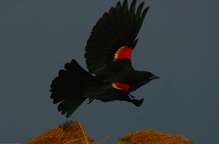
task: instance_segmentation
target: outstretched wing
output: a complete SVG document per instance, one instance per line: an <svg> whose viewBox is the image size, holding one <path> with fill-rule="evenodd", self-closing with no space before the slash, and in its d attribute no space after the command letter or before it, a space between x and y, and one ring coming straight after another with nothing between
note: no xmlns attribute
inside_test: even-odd
<svg viewBox="0 0 219 144"><path fill-rule="evenodd" d="M145 16L149 8L149 7L145 8L143 12L142 11L144 3L143 1L139 6L135 14L136 0L133 0L131 4L129 11L128 6L127 0L124 0L122 6L120 2L118 2L115 8L113 6L108 13L106 12L103 14L102 19L101 17L93 28L90 36L87 42L87 45L85 49L86 52L85 55L87 67L90 73L98 75L103 74L109 64L115 63L117 59L121 59L125 58L131 60L131 52L134 48L137 43L136 35L137 36Z"/></svg>

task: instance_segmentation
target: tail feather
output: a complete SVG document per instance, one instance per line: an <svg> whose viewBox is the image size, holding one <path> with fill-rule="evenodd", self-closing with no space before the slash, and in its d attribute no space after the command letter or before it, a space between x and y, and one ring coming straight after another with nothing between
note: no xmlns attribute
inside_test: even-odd
<svg viewBox="0 0 219 144"><path fill-rule="evenodd" d="M63 101L68 99L72 97L77 97L79 96L73 93L61 93L56 95L58 96L53 98L53 103L55 104Z"/></svg>
<svg viewBox="0 0 219 144"><path fill-rule="evenodd" d="M85 100L87 98L82 97L81 92L82 94L82 90L86 87L87 83L87 80L92 79L90 78L94 77L85 70L73 59L71 62L72 63L66 63L64 67L65 67L66 70L60 70L58 74L59 76L57 77L52 81L51 88L50 92L52 92L50 97L53 99L53 103L55 104L61 102L58 106L58 110L63 114L67 113L66 117L68 118Z"/></svg>
<svg viewBox="0 0 219 144"><path fill-rule="evenodd" d="M80 96L76 97L73 97L69 98L65 101L61 102L58 107L58 110L61 111L62 114L65 114L67 111L67 113L69 116L66 115L67 118L85 101L86 98L84 98Z"/></svg>
<svg viewBox="0 0 219 144"><path fill-rule="evenodd" d="M74 112L74 111L82 104L78 103L76 104L70 109L69 110L66 115L67 118L71 116ZM84 98L83 102L85 100Z"/></svg>

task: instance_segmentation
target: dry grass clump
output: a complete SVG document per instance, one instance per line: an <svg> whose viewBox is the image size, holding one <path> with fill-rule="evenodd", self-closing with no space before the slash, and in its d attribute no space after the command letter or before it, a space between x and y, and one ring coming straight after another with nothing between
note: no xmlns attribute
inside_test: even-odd
<svg viewBox="0 0 219 144"><path fill-rule="evenodd" d="M75 122L71 121L66 121L66 122L59 126L49 130L49 131L42 134L36 137L36 139L30 139L27 144L89 144L90 142L93 143L94 141L94 139L93 138L89 138L89 135L84 131L83 127L80 122L76 121Z"/></svg>
<svg viewBox="0 0 219 144"><path fill-rule="evenodd" d="M38 136L37 135L35 139L30 139L27 144L98 144L102 143L108 139L110 135L103 140L101 142L99 139L97 143L94 142L94 138L90 138L88 134L88 133L85 132L83 127L80 122L76 121L67 121L60 125ZM149 131L145 130L138 131L133 133L130 133L126 135L122 138L120 140L117 144L194 144L193 141L192 141L188 139L183 136L180 136L176 134L173 134L176 136L160 133L150 129Z"/></svg>
<svg viewBox="0 0 219 144"><path fill-rule="evenodd" d="M174 134L175 136L170 135L161 133L155 131L150 129L149 131L145 130L137 131L139 132L129 133L129 134L124 136L117 144L194 144L193 141L192 141L188 139L183 136L180 136L176 134Z"/></svg>

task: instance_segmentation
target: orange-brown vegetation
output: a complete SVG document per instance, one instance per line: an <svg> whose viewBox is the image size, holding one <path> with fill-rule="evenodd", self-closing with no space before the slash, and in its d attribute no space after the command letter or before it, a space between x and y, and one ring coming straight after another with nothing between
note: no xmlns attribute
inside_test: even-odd
<svg viewBox="0 0 219 144"><path fill-rule="evenodd" d="M89 142L94 142L94 140L93 138L89 138L88 134L84 131L83 127L80 122L75 121L75 122L72 121L68 121L59 126L49 130L49 131L42 134L36 137L36 139L30 139L27 144L89 144Z"/></svg>
<svg viewBox="0 0 219 144"><path fill-rule="evenodd" d="M30 139L27 144L95 144L94 139L89 137L89 135L84 131L83 127L80 122L76 121L75 122L71 121L67 121L61 125L50 130L38 136L34 139ZM122 138L120 140L117 144L195 144L190 140L184 137L185 136L180 136L176 134L173 134L176 136L160 133L150 129L149 131L145 130L137 131L139 132L130 133L126 135ZM109 138L109 136L102 140L103 141L98 140L97 144L101 143L105 141Z"/></svg>
<svg viewBox="0 0 219 144"><path fill-rule="evenodd" d="M193 141L192 141L188 139L183 136L180 136L176 134L174 134L175 136L170 135L161 133L155 131L150 129L149 131L145 130L137 131L139 132L129 133L129 134L124 136L117 144L194 144Z"/></svg>

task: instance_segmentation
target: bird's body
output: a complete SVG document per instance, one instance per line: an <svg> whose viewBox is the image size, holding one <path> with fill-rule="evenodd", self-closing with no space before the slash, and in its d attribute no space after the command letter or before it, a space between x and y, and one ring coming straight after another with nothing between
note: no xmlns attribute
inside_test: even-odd
<svg viewBox="0 0 219 144"><path fill-rule="evenodd" d="M60 111L68 117L89 97L89 104L95 99L100 100L103 102L107 102L117 100L130 102L137 106L142 105L143 99L131 99L135 97L129 94L152 80L158 78L151 73L146 71L137 71L132 67L131 60L131 52L137 43L136 37L149 7L148 7L141 13L144 3L141 3L135 13L136 0L133 1L128 11L128 7L127 0L124 1L122 6L119 1L114 9L113 7L99 19L96 25L95 25L87 42L85 57L89 73L85 70L73 59L70 63L66 63L65 70L59 70L59 76L54 79L51 86L51 96L54 104L61 102L58 107L59 112Z"/></svg>

